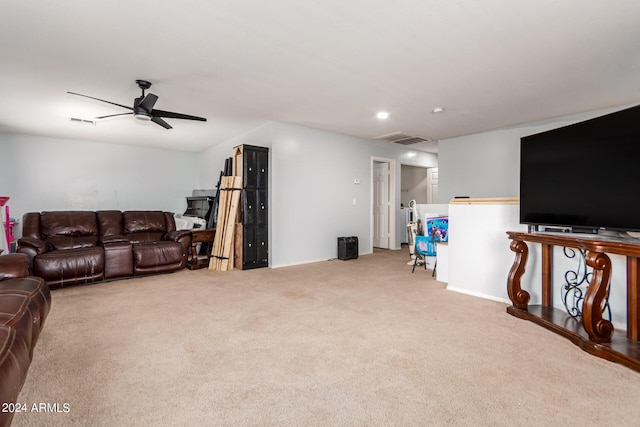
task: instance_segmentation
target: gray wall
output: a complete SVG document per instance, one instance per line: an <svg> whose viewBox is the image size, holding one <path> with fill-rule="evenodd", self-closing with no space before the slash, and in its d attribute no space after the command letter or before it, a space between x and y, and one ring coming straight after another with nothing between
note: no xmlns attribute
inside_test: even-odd
<svg viewBox="0 0 640 427"><path fill-rule="evenodd" d="M0 133L0 195L10 196L11 216L19 220L25 212L47 210L154 209L183 213L186 208L186 196L190 195L192 190L198 187L197 154L185 152L92 142Z"/></svg>
<svg viewBox="0 0 640 427"><path fill-rule="evenodd" d="M181 213L187 208L185 198L195 188L214 188L225 159L231 156L233 147L242 143L271 147L270 202L271 266L279 266L309 262L335 257L337 236L355 235L359 237L361 254L371 250L371 168L372 156L396 160L396 219L403 222L400 210L401 165L439 167L439 203L447 203L454 196L486 197L517 196L519 184L519 143L520 137L615 111L610 109L440 141L438 156L391 143L361 139L283 123L269 123L198 153L0 133L0 195L11 196L12 216L19 218L27 211L71 209L160 209ZM399 247L401 238L398 234L392 245Z"/></svg>
<svg viewBox="0 0 640 427"><path fill-rule="evenodd" d="M198 154L198 162L196 166L198 173L199 181L201 188L213 189L217 184L226 158L232 157L234 147L243 144L267 147L271 148L271 126L267 124L237 136L204 150ZM271 155L269 161L271 164ZM272 179L270 174L269 179Z"/></svg>
<svg viewBox="0 0 640 427"><path fill-rule="evenodd" d="M398 221L400 217L400 164L430 167L438 166L437 155L418 152L400 145L345 136L308 128L280 123L270 123L198 153L194 153L92 142L0 133L0 195L10 196L11 216L20 219L25 212L47 210L160 209L182 214L186 208L186 198L195 188L214 188L224 164L224 159L232 156L232 148L240 143L270 147L270 222L272 266L297 264L336 257L336 237L354 234L359 237L361 254L371 250L371 170L372 156L396 160L396 208ZM400 235L396 237L395 246L400 247ZM354 179L359 179L361 184L354 184Z"/></svg>
<svg viewBox="0 0 640 427"><path fill-rule="evenodd" d="M415 200L417 204L427 204L429 200L428 199L429 186L428 185L428 169L424 168L406 165L401 165L401 201L406 208L411 200Z"/></svg>
<svg viewBox="0 0 640 427"><path fill-rule="evenodd" d="M337 256L337 236L358 236L360 253L371 251L371 157L378 157L396 160L396 207L398 221L400 217L400 165L404 163L427 167L438 167L437 155L415 151L400 145L351 137L309 128L274 122L265 125L204 151L200 156L201 179L210 182L216 180L225 158L231 156L233 145L248 144L270 147L270 265L276 267L329 259ZM400 246L400 236L396 236L395 248ZM359 179L361 184L354 184L354 179Z"/></svg>
<svg viewBox="0 0 640 427"><path fill-rule="evenodd" d="M505 129L442 140L438 142L439 172L439 203L447 203L455 196L484 197L519 197L519 184L520 138L526 136L596 117L622 108L617 108L585 113L523 125Z"/></svg>

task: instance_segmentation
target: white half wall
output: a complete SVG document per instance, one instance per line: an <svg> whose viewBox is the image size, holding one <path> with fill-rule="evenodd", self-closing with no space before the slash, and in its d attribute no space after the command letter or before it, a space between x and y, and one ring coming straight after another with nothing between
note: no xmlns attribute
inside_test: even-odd
<svg viewBox="0 0 640 427"><path fill-rule="evenodd" d="M505 302L509 301L506 288L508 274L515 257L509 248L510 242L507 237L506 231L526 231L526 226L519 225L519 205L493 204L450 204L449 209L449 256L448 289L472 295Z"/></svg>
<svg viewBox="0 0 640 427"><path fill-rule="evenodd" d="M516 255L511 251L507 231L527 231L527 226L519 224L519 205L491 204L451 204L449 210L449 265L447 289L467 294L504 302L511 305L507 292L507 281L509 272ZM619 255L609 255L612 262L612 276L609 300L614 328L622 330L626 330L626 258ZM522 288L531 294L530 305L539 305L542 301L541 245L528 242L529 256L521 282ZM552 305L559 310L565 310L562 300L562 287L566 280L565 275L567 271L578 271L579 257L567 258L561 247L554 247L552 266Z"/></svg>

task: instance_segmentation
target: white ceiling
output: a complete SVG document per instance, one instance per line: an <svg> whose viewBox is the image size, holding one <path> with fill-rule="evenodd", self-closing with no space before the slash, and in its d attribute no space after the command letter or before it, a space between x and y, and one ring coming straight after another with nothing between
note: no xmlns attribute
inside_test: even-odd
<svg viewBox="0 0 640 427"><path fill-rule="evenodd" d="M82 0L33 1L0 0L0 131L197 151L270 121L281 121L366 138L399 131L436 140L576 113L640 102L640 1L634 0L221 0ZM69 90L130 106L139 94L135 78L153 82L150 92L160 96L155 108L206 117L207 123L166 119L175 129L167 130L154 124L138 125L130 117L106 119L92 125L72 123L70 117L86 118L126 112L118 107L67 94ZM374 117L379 110L389 111L390 119L381 122ZM445 114L431 114L434 107L445 107Z"/></svg>

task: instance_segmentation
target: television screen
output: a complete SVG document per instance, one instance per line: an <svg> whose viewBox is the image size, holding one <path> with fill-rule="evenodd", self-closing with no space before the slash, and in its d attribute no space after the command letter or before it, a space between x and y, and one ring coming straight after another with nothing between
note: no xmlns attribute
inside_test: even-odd
<svg viewBox="0 0 640 427"><path fill-rule="evenodd" d="M602 228L617 230L640 230L640 105L631 108L575 124L521 138L520 187L520 222L524 224L570 227L577 231L594 230Z"/></svg>

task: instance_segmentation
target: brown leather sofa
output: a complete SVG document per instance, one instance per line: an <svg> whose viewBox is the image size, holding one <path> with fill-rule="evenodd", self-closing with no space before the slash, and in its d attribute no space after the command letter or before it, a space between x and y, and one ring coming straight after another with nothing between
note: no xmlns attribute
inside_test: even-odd
<svg viewBox="0 0 640 427"><path fill-rule="evenodd" d="M13 412L10 405L15 403L24 383L32 358L34 348L50 309L51 299L50 291L42 278L28 276L29 258L22 254L0 255L0 405L3 405L0 414L0 427L9 426L13 418Z"/></svg>
<svg viewBox="0 0 640 427"><path fill-rule="evenodd" d="M191 232L187 230L176 231L175 221L172 213L159 211L62 211L35 213L28 213L23 216L23 235L18 241L17 252L29 256L31 273L44 279L51 288L150 274L176 271L185 267L191 244Z"/></svg>

